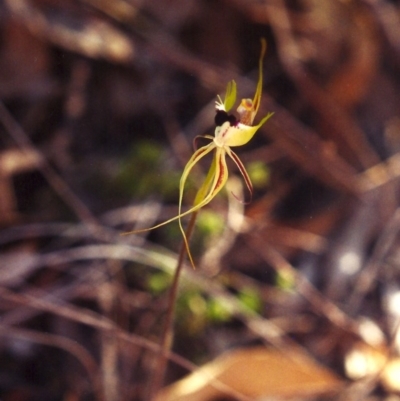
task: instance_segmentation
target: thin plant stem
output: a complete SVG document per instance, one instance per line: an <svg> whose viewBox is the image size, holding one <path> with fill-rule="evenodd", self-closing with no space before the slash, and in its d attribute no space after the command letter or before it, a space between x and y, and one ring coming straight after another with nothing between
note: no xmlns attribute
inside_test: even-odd
<svg viewBox="0 0 400 401"><path fill-rule="evenodd" d="M179 280L187 251L185 241L182 241L176 268L174 274L168 298L168 307L164 324L164 327L161 335L159 355L156 359L156 365L153 376L150 381L148 391L149 395L148 399L151 400L162 386L164 381L168 358L173 343L175 310L176 302L178 294ZM189 223L186 230L186 235L187 241L189 241L194 229L198 211L194 211L191 215Z"/></svg>

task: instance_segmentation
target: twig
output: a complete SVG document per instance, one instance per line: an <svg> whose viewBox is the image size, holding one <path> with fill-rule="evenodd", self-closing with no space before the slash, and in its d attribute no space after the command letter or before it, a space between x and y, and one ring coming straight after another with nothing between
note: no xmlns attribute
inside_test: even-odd
<svg viewBox="0 0 400 401"><path fill-rule="evenodd" d="M81 221L86 223L92 229L99 224L89 209L75 194L62 178L57 173L49 163L36 148L19 124L10 113L2 102L0 100L0 121L5 128L21 149L28 151L33 155L37 155L38 163L38 168L41 172L49 184L60 197L75 213Z"/></svg>
<svg viewBox="0 0 400 401"><path fill-rule="evenodd" d="M48 333L37 332L37 331L12 327L8 325L0 324L0 337L7 337L11 339L18 339L25 341L41 344L52 347L57 347L71 354L80 362L87 372L89 378L92 383L94 392L98 401L104 400L101 383L99 380L99 370L96 361L86 349L75 341L65 337Z"/></svg>
<svg viewBox="0 0 400 401"><path fill-rule="evenodd" d="M358 312L363 299L370 289L376 279L380 268L382 268L382 264L393 246L400 230L400 208L397 208L386 224L383 228L381 233L377 240L371 256L368 262L361 272L358 276L354 284L352 293L348 296L348 308L351 314Z"/></svg>
<svg viewBox="0 0 400 401"><path fill-rule="evenodd" d="M275 0L265 3L265 11L270 17L271 26L275 34L278 45L278 53L285 69L296 85L301 93L319 114L322 119L330 126L332 134L335 134L346 147L352 157L356 159L362 167L367 168L379 162L379 158L365 138L364 134L349 114L344 111L322 88L317 85L306 70L299 61L300 57L299 50L292 34L290 19L286 8L282 0Z"/></svg>
<svg viewBox="0 0 400 401"><path fill-rule="evenodd" d="M176 300L178 294L179 280L187 250L186 247L185 241L182 241L176 268L174 274L173 279L168 298L168 307L165 321L160 343L160 350L158 356L155 360L157 366L153 376L149 382L148 398L150 401L162 386L164 379L168 357L171 351L173 340L173 330ZM198 211L194 211L191 215L190 221L186 230L186 238L188 242L192 234L198 213Z"/></svg>
<svg viewBox="0 0 400 401"><path fill-rule="evenodd" d="M357 322L352 319L338 307L321 294L304 276L300 274L292 266L279 252L268 246L255 235L251 235L247 241L248 245L269 263L270 263L273 269L282 274L286 273L295 280L297 290L315 309L319 313L324 316L337 326L343 329L354 333L358 336L359 332L359 328Z"/></svg>

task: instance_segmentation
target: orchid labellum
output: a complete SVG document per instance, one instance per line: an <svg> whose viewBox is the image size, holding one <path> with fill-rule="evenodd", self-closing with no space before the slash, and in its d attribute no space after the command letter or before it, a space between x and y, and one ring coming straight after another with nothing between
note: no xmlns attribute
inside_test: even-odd
<svg viewBox="0 0 400 401"><path fill-rule="evenodd" d="M249 142L261 126L271 117L273 113L268 114L256 125L252 124L259 108L262 94L263 77L262 70L262 64L266 48L266 40L261 40L262 47L259 62L259 77L255 94L253 99L243 99L237 109L238 117L228 113L236 102L236 84L233 80L228 83L224 99L223 101L219 95L216 102L215 131L214 137L207 134L200 137L211 140L209 144L199 148L194 153L186 165L180 180L179 191L179 200L178 215L151 228L130 232L125 234L141 232L157 228L178 219L189 258L194 268L194 262L189 247L187 238L181 223L181 218L197 211L206 205L217 195L227 182L228 176L228 170L226 160L227 155L234 161L243 177L250 194L253 192L253 187L249 176L243 164L231 147L242 146ZM205 156L214 151L212 163L206 177L195 198L193 207L182 213L182 203L185 184L189 174L194 166Z"/></svg>

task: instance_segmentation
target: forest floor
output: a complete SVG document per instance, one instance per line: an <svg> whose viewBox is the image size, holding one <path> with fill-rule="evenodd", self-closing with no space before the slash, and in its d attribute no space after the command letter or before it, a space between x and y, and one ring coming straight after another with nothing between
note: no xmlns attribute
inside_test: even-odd
<svg viewBox="0 0 400 401"><path fill-rule="evenodd" d="M1 0L0 7L0 401L51 401L61 400L144 401L157 392L156 401L179 400L215 401L220 400L400 400L400 211L399 207L400 145L400 1L380 0L27 0ZM182 239L177 221L144 233L120 236L124 232L153 226L178 214L179 178L193 151L193 140L200 135L214 136L215 101L225 93L227 82L236 80L239 99L252 97L257 84L261 37L266 39L267 49L263 66L263 94L255 124L270 112L275 113L246 145L234 148L246 168L255 189L251 200L237 165L228 160L229 178L225 188L200 212L190 245L196 267L195 271L186 260L175 305L174 338L162 392L150 387L160 356L159 346L169 300L169 290ZM190 174L183 196L183 211L189 208L212 160L207 155ZM198 139L197 147L206 145L208 140Z"/></svg>

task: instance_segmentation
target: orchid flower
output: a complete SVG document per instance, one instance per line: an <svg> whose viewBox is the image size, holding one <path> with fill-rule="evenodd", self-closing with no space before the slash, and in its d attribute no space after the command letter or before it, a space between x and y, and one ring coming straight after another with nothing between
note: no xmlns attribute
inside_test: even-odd
<svg viewBox="0 0 400 401"><path fill-rule="evenodd" d="M141 232L157 228L178 219L188 256L193 267L194 265L187 238L181 222L181 218L198 211L209 203L221 190L226 184L228 177L228 170L226 160L227 154L237 166L251 195L254 190L249 176L243 164L231 147L242 146L249 142L258 130L274 113L269 113L255 126L253 122L259 108L262 94L263 76L262 72L263 60L266 49L266 41L262 38L261 43L262 47L259 62L259 77L255 94L253 99L242 99L237 111L239 118L229 112L236 102L236 84L234 80L228 83L224 99L218 96L216 103L215 130L215 136L205 135L199 137L211 140L209 144L201 147L196 150L186 165L180 180L178 215L166 221L147 229L130 232L125 234ZM187 179L193 167L205 156L214 151L212 163L206 177L195 198L193 206L189 210L182 212L183 193Z"/></svg>

